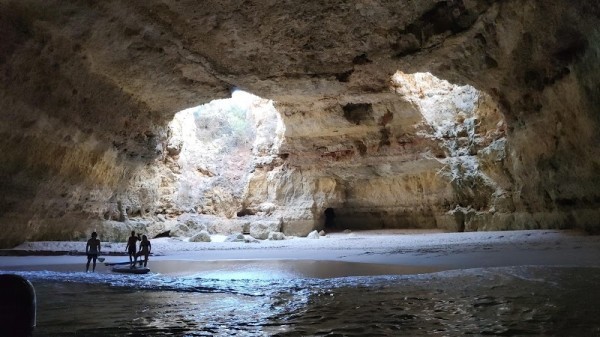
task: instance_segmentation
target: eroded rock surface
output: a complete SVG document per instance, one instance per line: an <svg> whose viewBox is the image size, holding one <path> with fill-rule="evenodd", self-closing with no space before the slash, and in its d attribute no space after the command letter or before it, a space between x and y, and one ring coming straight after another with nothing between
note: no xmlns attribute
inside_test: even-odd
<svg viewBox="0 0 600 337"><path fill-rule="evenodd" d="M600 228L600 154L598 129L600 98L600 6L592 1L495 1L491 0L308 2L286 1L142 1L0 1L0 193L0 246L8 247L26 240L84 238L95 228L103 239L123 239L132 228L155 235L169 230L189 237L200 231L231 233L247 232L256 223L268 224L264 230L302 236L326 225L325 209L333 209L338 228L443 228L451 230L542 228ZM230 96L235 87L256 95L254 108L225 120L216 107L204 106L210 113L194 117L176 112Z"/></svg>

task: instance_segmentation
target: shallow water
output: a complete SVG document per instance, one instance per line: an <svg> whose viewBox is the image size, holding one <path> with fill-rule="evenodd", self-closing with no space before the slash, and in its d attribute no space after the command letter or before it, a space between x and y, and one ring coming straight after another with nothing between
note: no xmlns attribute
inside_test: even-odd
<svg viewBox="0 0 600 337"><path fill-rule="evenodd" d="M288 260L273 259L271 260L219 260L207 261L185 260L167 260L151 261L150 266L153 273L174 276L188 276L192 275L197 278L212 279L247 279L251 280L262 279L268 280L275 279L322 278L334 278L352 276L365 276L388 275L420 274L448 269L440 266L423 266L364 263L318 260ZM33 265L0 266L0 271L4 269L36 271L75 272L84 270L85 266L81 264L57 264L50 259L46 259L45 263ZM99 262L96 269L97 273L113 273L112 266L106 266ZM116 261L120 267L127 265L127 261Z"/></svg>
<svg viewBox="0 0 600 337"><path fill-rule="evenodd" d="M263 277L210 277L205 273L171 276L161 274L125 275L94 273L35 271L20 271L16 272L32 281L36 289L38 305L38 318L35 336L432 336L494 335L499 336L600 336L599 308L600 298L600 268L540 267L506 267L449 271L418 275L366 276L321 279L317 278Z"/></svg>

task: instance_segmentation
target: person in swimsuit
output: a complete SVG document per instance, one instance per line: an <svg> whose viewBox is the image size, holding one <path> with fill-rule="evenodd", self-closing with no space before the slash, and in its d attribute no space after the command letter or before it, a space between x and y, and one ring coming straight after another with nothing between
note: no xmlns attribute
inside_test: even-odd
<svg viewBox="0 0 600 337"><path fill-rule="evenodd" d="M139 236L140 235L136 236L135 231L132 231L127 243L126 247L126 251L128 252L130 263L132 267L135 266L136 254L136 249L137 241L140 240Z"/></svg>
<svg viewBox="0 0 600 337"><path fill-rule="evenodd" d="M101 250L100 240L96 238L98 233L94 232L91 234L91 238L87 241L86 249L87 261L86 268L86 272L90 271L89 270L90 263L93 259L93 271L95 271L97 257Z"/></svg>
<svg viewBox="0 0 600 337"><path fill-rule="evenodd" d="M136 258L139 256L144 256L144 262L142 266L147 267L148 258L151 251L151 244L146 235L142 235L142 241L141 239L139 250L137 254L136 253ZM134 264L135 266L135 261Z"/></svg>

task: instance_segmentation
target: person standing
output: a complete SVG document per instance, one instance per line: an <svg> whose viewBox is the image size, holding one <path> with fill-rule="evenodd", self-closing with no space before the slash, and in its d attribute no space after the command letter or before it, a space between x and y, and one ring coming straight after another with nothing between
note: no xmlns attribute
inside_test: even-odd
<svg viewBox="0 0 600 337"><path fill-rule="evenodd" d="M131 267L135 266L136 255L136 251L137 241L140 240L139 235L139 233L137 237L135 231L132 231L127 243L126 248L125 248L128 253Z"/></svg>
<svg viewBox="0 0 600 337"><path fill-rule="evenodd" d="M139 256L144 256L144 262L142 266L147 267L148 258L151 251L151 244L146 235L142 235L142 241L141 239L139 250L137 254L136 253L136 258Z"/></svg>
<svg viewBox="0 0 600 337"><path fill-rule="evenodd" d="M89 270L90 263L93 259L93 271L95 271L97 257L101 250L101 246L100 241L97 237L97 232L92 232L91 237L87 242L86 249L87 261L86 268L86 272L90 271Z"/></svg>

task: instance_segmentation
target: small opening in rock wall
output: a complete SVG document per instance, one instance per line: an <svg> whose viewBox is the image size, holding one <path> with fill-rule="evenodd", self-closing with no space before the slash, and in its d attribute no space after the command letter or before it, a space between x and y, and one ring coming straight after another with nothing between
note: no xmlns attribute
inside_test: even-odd
<svg viewBox="0 0 600 337"><path fill-rule="evenodd" d="M335 212L333 208L328 208L324 211L325 221L325 228L327 229L331 229L335 228Z"/></svg>
<svg viewBox="0 0 600 337"><path fill-rule="evenodd" d="M255 212L252 211L248 209L243 209L237 212L237 216L240 217L246 216L255 215Z"/></svg>
<svg viewBox="0 0 600 337"><path fill-rule="evenodd" d="M168 230L163 232L162 232L158 234L155 236L153 237L156 238L161 238L168 237L166 238L170 237L170 230Z"/></svg>
<svg viewBox="0 0 600 337"><path fill-rule="evenodd" d="M372 116L373 110L371 104L367 103L350 103L343 106L344 117L349 121L357 125L366 120Z"/></svg>

